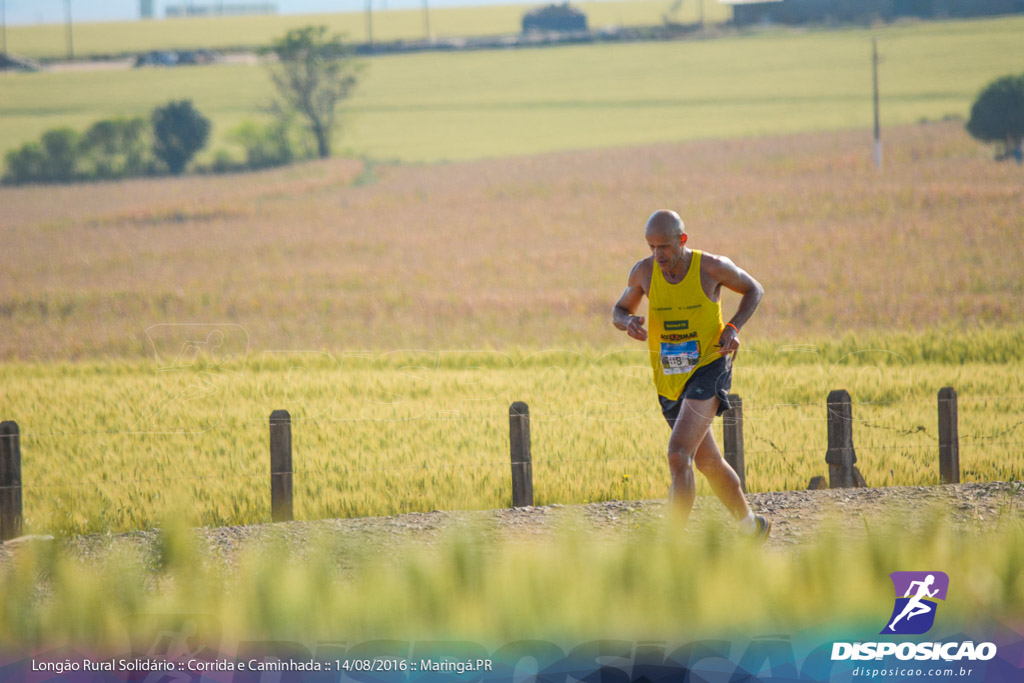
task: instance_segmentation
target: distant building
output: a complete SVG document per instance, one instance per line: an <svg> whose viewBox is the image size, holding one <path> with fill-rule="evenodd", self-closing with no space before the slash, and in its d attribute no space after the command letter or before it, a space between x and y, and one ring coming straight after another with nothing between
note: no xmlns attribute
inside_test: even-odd
<svg viewBox="0 0 1024 683"><path fill-rule="evenodd" d="M153 19L155 15L155 4L154 0L140 0L139 4L140 8L140 17L143 19Z"/></svg>
<svg viewBox="0 0 1024 683"><path fill-rule="evenodd" d="M273 3L238 3L216 2L205 4L198 4L191 2L181 2L177 4L166 5L165 10L165 18L229 16L272 14L277 14L277 5Z"/></svg>
<svg viewBox="0 0 1024 683"><path fill-rule="evenodd" d="M733 10L733 21L736 25L775 24L797 25L802 24L849 24L864 23L876 20L890 21L901 17L934 18L962 18L1020 13L1024 11L1024 0L718 0L723 4L731 6Z"/></svg>

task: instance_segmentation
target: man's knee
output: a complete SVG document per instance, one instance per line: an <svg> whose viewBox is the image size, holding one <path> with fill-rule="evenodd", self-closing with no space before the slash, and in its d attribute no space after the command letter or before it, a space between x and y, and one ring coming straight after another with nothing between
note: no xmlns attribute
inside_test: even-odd
<svg viewBox="0 0 1024 683"><path fill-rule="evenodd" d="M686 449L670 446L668 453L668 458L669 464L673 471L683 471L692 469L694 461L694 453Z"/></svg>

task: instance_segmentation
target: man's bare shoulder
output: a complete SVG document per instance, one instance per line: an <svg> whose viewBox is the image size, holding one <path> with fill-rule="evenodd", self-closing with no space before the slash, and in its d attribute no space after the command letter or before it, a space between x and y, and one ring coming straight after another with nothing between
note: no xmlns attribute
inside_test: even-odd
<svg viewBox="0 0 1024 683"><path fill-rule="evenodd" d="M653 268L654 260L653 256L649 256L635 263L630 272L629 281L631 285L637 285L642 286L645 291L649 288Z"/></svg>
<svg viewBox="0 0 1024 683"><path fill-rule="evenodd" d="M714 254L707 252L702 252L701 265L701 269L703 273L719 281L723 275L727 275L731 270L735 269L735 264L731 259L723 255Z"/></svg>
<svg viewBox="0 0 1024 683"><path fill-rule="evenodd" d="M712 300L717 301L717 287L721 285L733 291L743 294L753 290L760 290L763 294L763 287L748 273L736 264L729 258L721 255L708 254L702 259L701 272L702 284Z"/></svg>
<svg viewBox="0 0 1024 683"><path fill-rule="evenodd" d="M653 256L649 256L635 263L631 271L631 278L634 274L641 275L645 274L649 275L652 271L654 260Z"/></svg>

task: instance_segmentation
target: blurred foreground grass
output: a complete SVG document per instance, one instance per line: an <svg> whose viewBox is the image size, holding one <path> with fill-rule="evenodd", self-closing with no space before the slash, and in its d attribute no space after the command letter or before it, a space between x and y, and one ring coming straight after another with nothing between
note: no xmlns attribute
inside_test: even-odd
<svg viewBox="0 0 1024 683"><path fill-rule="evenodd" d="M68 643L97 652L121 651L142 640L154 614L189 615L221 640L207 645L222 648L235 639L350 642L375 639L465 639L484 644L531 638L691 638L711 633L787 632L819 626L858 623L879 629L892 606L890 571L941 568L956 587L943 606L942 618L948 630L975 619L1019 616L1024 610L1024 530L1018 509L1004 508L999 521L980 534L958 531L938 509L920 509L911 518L872 518L867 533L850 536L832 525L804 543L784 550L757 547L710 520L681 532L663 520L614 532L598 532L570 524L548 536L527 541L496 535L489 529L456 528L434 543L395 543L369 537L361 544L323 537L297 552L283 540L251 545L231 564L203 549L182 526L171 524L147 555L128 545L85 558L50 544L21 547L0 568L0 641L14 648L38 648Z"/></svg>

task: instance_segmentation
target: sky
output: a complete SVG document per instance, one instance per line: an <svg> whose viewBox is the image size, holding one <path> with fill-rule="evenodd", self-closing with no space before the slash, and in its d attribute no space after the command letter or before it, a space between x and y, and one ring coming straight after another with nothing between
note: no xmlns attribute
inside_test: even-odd
<svg viewBox="0 0 1024 683"><path fill-rule="evenodd" d="M10 25L61 22L65 20L66 0L0 0L0 5L4 6L6 23ZM72 20L77 21L131 21L139 18L139 0L71 0ZM365 0L276 0L278 14L361 11L365 9ZM515 3L527 4L535 0L460 0L430 0L430 6L474 5ZM422 6L422 0L372 0L376 9L393 9ZM184 0L155 0L156 16L161 19L164 15L164 7L169 4L178 4ZM274 2L274 0L223 0L227 3L238 2ZM191 0L196 4L210 4L219 0Z"/></svg>

